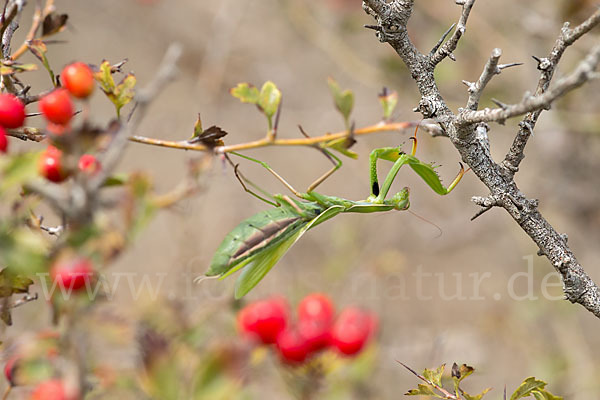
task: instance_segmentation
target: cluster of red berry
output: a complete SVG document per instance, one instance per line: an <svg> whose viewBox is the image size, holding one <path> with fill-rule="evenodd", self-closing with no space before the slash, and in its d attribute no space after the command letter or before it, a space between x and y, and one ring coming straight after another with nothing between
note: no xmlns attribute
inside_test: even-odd
<svg viewBox="0 0 600 400"><path fill-rule="evenodd" d="M23 125L25 118L25 106L21 100L12 94L8 93L2 93L0 96L0 152L6 153L8 149L8 141L6 129L15 129L20 127Z"/></svg>
<svg viewBox="0 0 600 400"><path fill-rule="evenodd" d="M46 129L51 135L60 136L70 131L69 123L74 114L74 108L72 98L85 99L92 93L95 86L95 82L93 73L89 66L81 62L76 62L65 67L61 74L62 82L64 86L56 89L42 97L39 102L39 110L48 122ZM0 96L0 152L6 153L8 149L8 140L6 130L20 128L23 124L26 116L24 103L15 95L3 92ZM49 145L40 158L39 165L40 174L52 182L62 182L69 176L69 172L63 167L63 152L54 146ZM85 154L79 158L78 168L85 173L92 175L100 169L100 164L93 155Z"/></svg>
<svg viewBox="0 0 600 400"><path fill-rule="evenodd" d="M348 307L342 310L336 318L334 306L329 297L323 294L315 293L307 296L299 303L297 311L298 321L294 323L290 321L290 309L286 300L280 297L275 297L254 302L243 308L238 315L238 327L242 335L256 341L266 344L274 344L283 362L294 364L301 364L315 354L328 348L334 349L343 355L350 356L358 354L376 331L378 322L375 315L355 307Z"/></svg>
<svg viewBox="0 0 600 400"><path fill-rule="evenodd" d="M74 114L74 108L72 98L85 99L93 92L95 85L94 75L89 66L81 62L76 62L65 67L60 75L64 86L56 89L41 98L39 104L39 110L48 122L46 129L52 136L63 136L71 130L69 124ZM64 167L63 158L63 152L56 147L49 145L40 158L39 165L40 174L50 181L58 183L64 181L69 175L69 171ZM79 158L78 167L80 171L92 175L100 170L100 165L95 156L88 154L84 154Z"/></svg>
<svg viewBox="0 0 600 400"><path fill-rule="evenodd" d="M26 341L17 347L17 354L11 357L6 363L4 369L4 375L11 387L18 386L27 386L33 370L33 375L37 373L43 374L46 369L50 368L53 363L58 361L57 356L59 351L58 346L59 335L55 332L51 331L44 331L36 335L32 342ZM79 398L72 388L68 388L62 380L54 378L46 378L37 383L30 394L29 400L75 400Z"/></svg>

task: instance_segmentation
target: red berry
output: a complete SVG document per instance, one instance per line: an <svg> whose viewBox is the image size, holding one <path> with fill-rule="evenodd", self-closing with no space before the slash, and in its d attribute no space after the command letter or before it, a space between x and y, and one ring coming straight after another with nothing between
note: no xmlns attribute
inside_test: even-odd
<svg viewBox="0 0 600 400"><path fill-rule="evenodd" d="M60 259L53 264L50 271L50 278L60 286L66 289L72 289L73 291L77 291L85 287L86 283L91 280L94 274L93 264L87 258L75 258L73 259Z"/></svg>
<svg viewBox="0 0 600 400"><path fill-rule="evenodd" d="M57 379L51 379L38 384L35 389L31 394L30 400L67 400L69 399L62 381Z"/></svg>
<svg viewBox="0 0 600 400"><path fill-rule="evenodd" d="M0 127L0 152L2 153L6 153L8 148L8 140L5 129L1 126Z"/></svg>
<svg viewBox="0 0 600 400"><path fill-rule="evenodd" d="M64 85L73 96L79 98L86 98L92 93L95 85L93 73L89 66L82 62L76 62L66 66L61 73L61 78Z"/></svg>
<svg viewBox="0 0 600 400"><path fill-rule="evenodd" d="M96 157L90 154L85 154L80 157L78 164L78 167L81 171L90 175L93 175L100 171L101 167L99 162Z"/></svg>
<svg viewBox="0 0 600 400"><path fill-rule="evenodd" d="M2 93L0 96L0 125L6 128L13 129L21 127L23 125L25 117L25 107L21 100L12 94L8 93Z"/></svg>
<svg viewBox="0 0 600 400"><path fill-rule="evenodd" d="M40 174L50 181L57 183L64 181L68 175L64 169L62 163L62 151L53 146L48 146L48 148L41 154L39 162L39 170Z"/></svg>
<svg viewBox="0 0 600 400"><path fill-rule="evenodd" d="M324 349L329 346L331 334L330 333L331 324L316 320L300 320L298 323L298 331L300 334L306 341L309 347L310 352L317 352Z"/></svg>
<svg viewBox="0 0 600 400"><path fill-rule="evenodd" d="M68 91L64 88L58 88L46 95L40 100L39 105L40 110L47 120L56 124L67 124L71 119L73 115L73 105Z"/></svg>
<svg viewBox="0 0 600 400"><path fill-rule="evenodd" d="M282 331L278 336L276 342L276 347L282 360L287 363L301 363L307 359L310 351L310 346L306 339L301 334L298 330L289 328Z"/></svg>
<svg viewBox="0 0 600 400"><path fill-rule="evenodd" d="M11 386L16 386L17 384L15 381L15 373L18 367L18 362L19 358L15 356L15 357L10 358L5 365L4 372L4 374L7 380Z"/></svg>
<svg viewBox="0 0 600 400"><path fill-rule="evenodd" d="M298 305L298 316L300 320L317 320L327 324L332 322L334 314L334 307L332 302L328 296L320 293L314 293L305 297Z"/></svg>
<svg viewBox="0 0 600 400"><path fill-rule="evenodd" d="M288 315L286 311L286 306L278 299L270 299L255 302L250 304L240 311L238 315L238 325L241 332L245 334L249 334L256 337L265 344L275 343L277 337L281 331L283 331L287 324Z"/></svg>
<svg viewBox="0 0 600 400"><path fill-rule="evenodd" d="M331 332L331 344L339 350L342 354L349 355L355 355L363 348L365 344L372 335L377 326L376 317L357 308L349 307L342 311L333 325Z"/></svg>
<svg viewBox="0 0 600 400"><path fill-rule="evenodd" d="M50 122L47 123L46 130L51 134L57 136L62 136L66 133L70 132L71 128L70 124L57 124Z"/></svg>

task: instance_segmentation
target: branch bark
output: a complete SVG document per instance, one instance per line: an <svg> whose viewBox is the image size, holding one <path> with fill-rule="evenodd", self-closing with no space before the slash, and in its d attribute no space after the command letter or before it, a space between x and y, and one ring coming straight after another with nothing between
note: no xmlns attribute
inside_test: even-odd
<svg viewBox="0 0 600 400"><path fill-rule="evenodd" d="M538 67L542 72L535 94L526 96L520 103L495 109L476 111L480 93L491 76L500 54L494 53L469 99L468 108L460 110L457 115L450 110L437 87L434 76L435 66L456 47L466 25L470 10L476 1L461 0L456 3L463 6L460 20L454 35L432 55L424 55L415 47L407 33L406 26L413 9L413 2L396 0L388 3L382 0L364 0L363 7L367 13L375 18L377 35L380 41L388 43L398 54L406 65L422 97L417 108L426 118L435 118L459 153L462 159L488 188L491 193L486 197L475 197L474 201L486 210L495 207L503 207L540 249L538 254L546 256L561 276L566 297L570 302L579 304L600 318L600 289L586 273L567 244L566 236L558 233L544 218L538 210L538 200L527 198L519 189L514 180L514 174L522 157L522 151L541 111L549 107L553 101L583 84L594 76L594 71L600 62L600 46L595 47L571 74L557 82L552 89L548 88L557 64L565 50L579 38L600 23L600 10L595 13L583 23L574 29L564 26L560 36L548 58L540 60ZM521 124L521 128L506 159L501 163L496 163L491 156L487 132L489 128L485 122L501 122L508 118L530 112Z"/></svg>

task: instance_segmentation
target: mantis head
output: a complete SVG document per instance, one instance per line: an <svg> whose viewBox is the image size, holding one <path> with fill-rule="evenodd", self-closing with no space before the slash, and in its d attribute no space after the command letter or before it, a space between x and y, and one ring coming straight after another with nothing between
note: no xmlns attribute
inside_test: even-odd
<svg viewBox="0 0 600 400"><path fill-rule="evenodd" d="M397 193L389 200L388 199L389 204L393 205L395 210L399 210L400 211L408 209L410 205L409 198L409 187L404 187L401 191Z"/></svg>

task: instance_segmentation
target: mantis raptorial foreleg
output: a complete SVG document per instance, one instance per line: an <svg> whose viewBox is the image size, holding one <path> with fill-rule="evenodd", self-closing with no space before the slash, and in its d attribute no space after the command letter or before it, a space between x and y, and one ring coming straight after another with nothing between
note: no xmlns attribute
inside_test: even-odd
<svg viewBox="0 0 600 400"><path fill-rule="evenodd" d="M382 202L385 198L397 173L403 165L408 164L435 192L441 195L445 195L451 192L461 179L464 174L464 166L460 163L460 170L453 182L446 188L443 185L439 177L431 164L421 162L415 157L417 145L416 130L415 135L411 137L412 143L411 153L407 154L401 151L400 147L395 148L389 147L377 149L373 150L370 155L370 171L371 197L377 202ZM387 176L383 184L380 189L377 173L377 162L380 158L394 163Z"/></svg>
<svg viewBox="0 0 600 400"><path fill-rule="evenodd" d="M225 158L234 169L235 176L245 191L251 195L264 202L271 205L277 207L281 205L278 202L269 200L269 198L275 200L272 195L261 188L256 184L252 181L244 176L239 169L239 164L234 164L227 154L223 154ZM262 196L247 187L251 186L263 194L265 197Z"/></svg>

